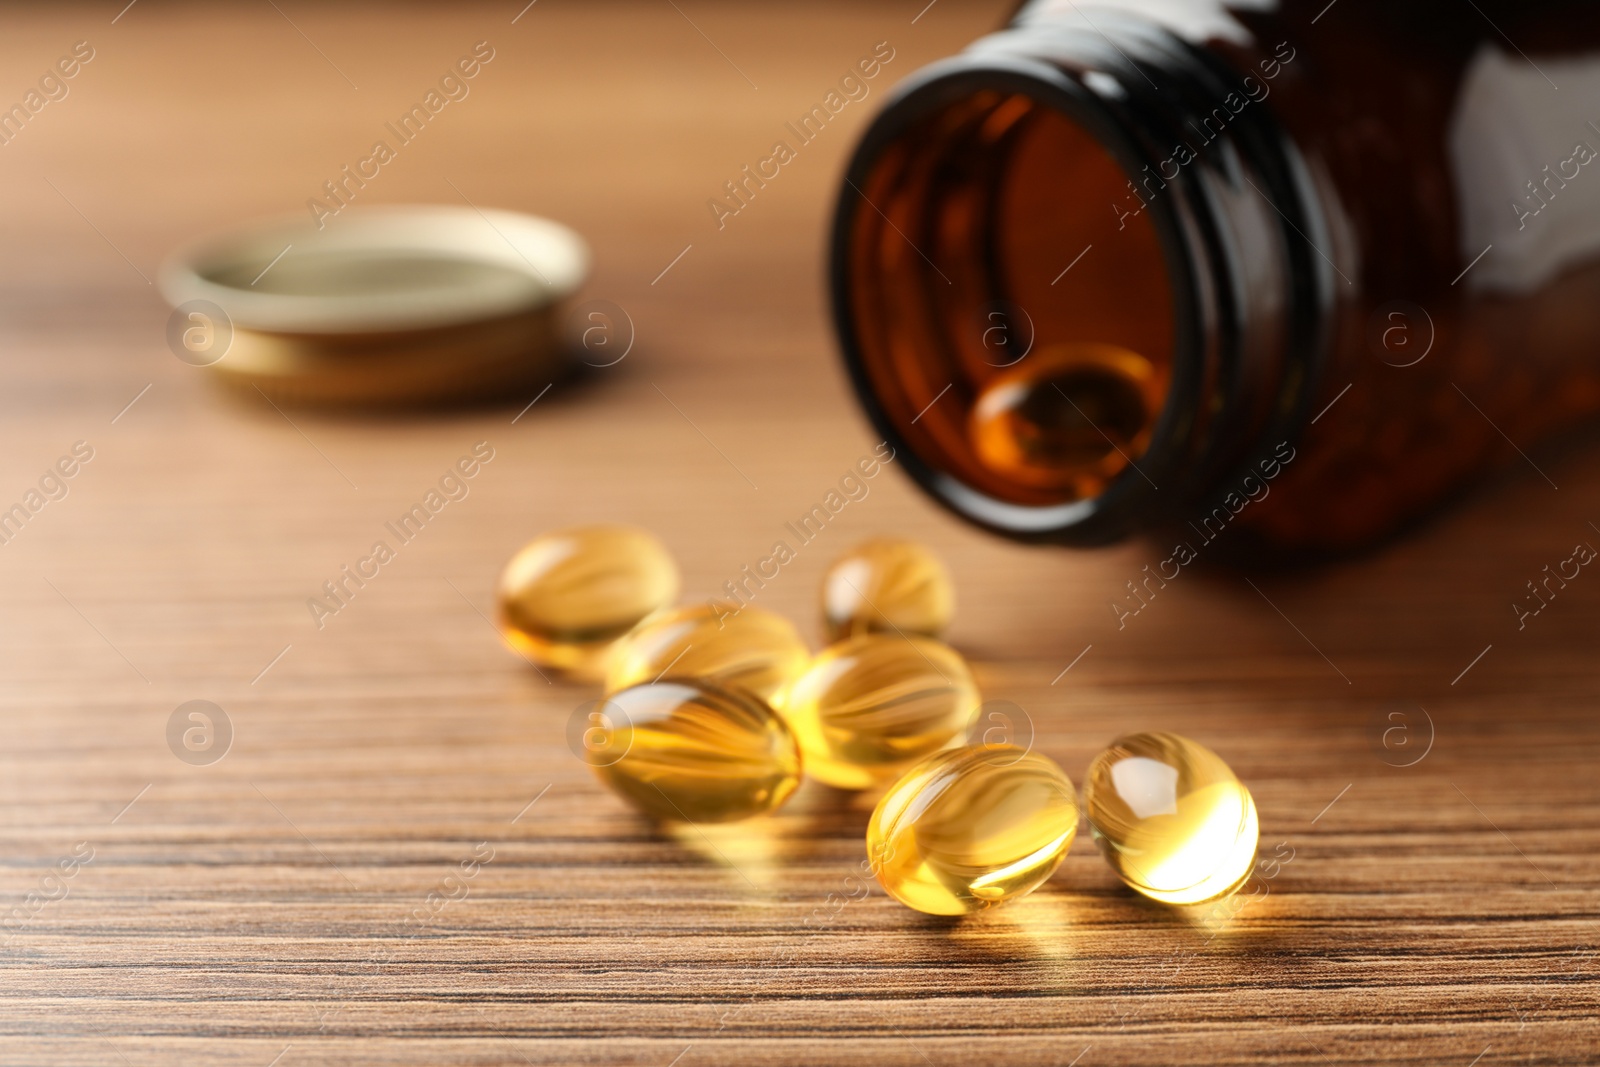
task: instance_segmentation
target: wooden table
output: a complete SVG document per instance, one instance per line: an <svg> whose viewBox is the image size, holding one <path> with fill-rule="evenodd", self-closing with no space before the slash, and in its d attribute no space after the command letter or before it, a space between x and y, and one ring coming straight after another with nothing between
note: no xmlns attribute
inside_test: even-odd
<svg viewBox="0 0 1600 1067"><path fill-rule="evenodd" d="M1017 906L951 923L853 892L869 805L808 787L771 822L713 834L656 828L622 807L567 748L566 723L591 689L545 682L501 646L487 619L497 569L527 537L558 524L619 519L656 529L683 563L686 597L712 595L874 444L841 376L824 312L822 238L843 156L886 85L995 25L1005 4L821 4L783 10L707 2L319 8L299 2L217 8L116 3L6 11L0 96L18 98L80 39L95 56L0 154L7 254L0 266L0 506L10 507L80 440L94 455L1 551L0 887L8 910L0 960L0 1062L84 1064L532 1063L755 1064L1593 1063L1600 1054L1600 789L1596 654L1600 578L1582 577L1520 632L1510 604L1542 569L1600 534L1600 446L1592 439L1532 453L1545 474L1514 466L1404 542L1357 561L1301 575L1186 572L1121 631L1107 606L1159 546L1076 552L1001 544L941 514L890 468L760 595L815 634L816 581L832 554L875 532L911 534L938 548L956 574L961 608L951 639L972 658L987 696L1026 708L1036 745L1075 775L1119 731L1177 729L1222 752L1255 791L1270 869L1232 915L1159 908L1123 890L1083 836L1049 885ZM583 231L596 252L590 296L617 301L637 324L636 348L615 368L495 408L413 417L358 418L288 412L222 395L166 348L166 309L147 280L179 241L246 216L297 211L480 40L496 57L359 198L492 205L545 213ZM895 50L879 79L721 230L705 204L881 40ZM447 509L319 631L305 603L480 440L495 457ZM197 698L224 708L234 736L224 759L192 766L168 748L173 710Z"/></svg>

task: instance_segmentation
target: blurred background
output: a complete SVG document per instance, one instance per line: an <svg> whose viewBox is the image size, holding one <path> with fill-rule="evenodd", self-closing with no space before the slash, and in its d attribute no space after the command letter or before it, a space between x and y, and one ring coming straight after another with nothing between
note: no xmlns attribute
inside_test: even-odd
<svg viewBox="0 0 1600 1067"><path fill-rule="evenodd" d="M1168 549L1138 540L1095 551L1024 547L990 538L936 509L891 465L760 596L817 641L817 579L833 555L876 533L923 539L951 566L959 599L950 641L972 660L985 696L1016 703L1037 746L1074 775L1125 729L1179 729L1221 752L1256 793L1265 851L1287 842L1295 857L1267 897L1227 924L1173 916L1123 892L1082 834L1060 875L1017 909L955 926L910 913L877 893L815 923L859 858L867 808L809 789L755 838L677 841L621 808L566 748L567 718L592 692L541 678L501 646L490 621L499 567L527 539L556 525L615 520L654 529L682 563L685 602L715 595L877 444L839 367L824 294L826 229L847 151L891 84L1003 22L1008 3L513 3L433 5L136 2L0 8L0 103L18 99L80 41L94 57L0 149L0 506L19 500L82 441L93 456L0 550L0 891L24 909L0 953L0 1063L703 1062L1172 1062L1210 1045L1219 1061L1356 1062L1405 1055L1430 1062L1557 1062L1594 1043L1595 726L1598 579L1577 580L1522 630L1510 604L1600 523L1595 441L1570 442L1503 472L1405 539L1350 561L1283 575L1198 568L1121 626L1109 603ZM492 406L387 416L306 412L220 391L171 352L156 272L166 254L197 235L262 215L295 214L480 41L494 58L357 196L357 205L424 202L526 211L570 225L591 244L593 271L579 296L623 308L636 336L623 361ZM494 458L421 534L321 627L305 605L480 441ZM893 51L878 77L736 215L719 219L707 203L882 41ZM200 698L226 709L230 745L203 766L175 757L166 729L175 707ZM396 924L483 842L495 857L420 937ZM58 891L40 880L83 845L91 854Z"/></svg>

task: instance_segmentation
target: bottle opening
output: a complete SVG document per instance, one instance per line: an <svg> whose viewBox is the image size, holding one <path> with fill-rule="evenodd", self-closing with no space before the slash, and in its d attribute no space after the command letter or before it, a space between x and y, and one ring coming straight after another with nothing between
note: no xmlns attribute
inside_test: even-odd
<svg viewBox="0 0 1600 1067"><path fill-rule="evenodd" d="M983 510L983 503L1048 509L1095 499L1144 455L1166 403L1173 373L1177 308L1158 230L1123 166L1093 134L1056 104L1026 92L951 86L904 97L869 134L852 168L836 253L847 350L885 428L941 481L959 483L963 510Z"/></svg>

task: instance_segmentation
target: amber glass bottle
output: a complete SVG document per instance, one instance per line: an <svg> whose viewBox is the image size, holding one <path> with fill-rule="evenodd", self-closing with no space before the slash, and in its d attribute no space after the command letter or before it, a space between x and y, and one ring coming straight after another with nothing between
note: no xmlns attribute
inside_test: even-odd
<svg viewBox="0 0 1600 1067"><path fill-rule="evenodd" d="M902 82L868 129L849 164L836 216L831 265L835 313L846 361L869 414L922 486L961 516L1013 537L1086 545L1164 527L1289 551L1342 551L1366 545L1422 514L1487 467L1600 410L1600 8L1590 1L1293 0L1035 0L1005 28Z"/></svg>

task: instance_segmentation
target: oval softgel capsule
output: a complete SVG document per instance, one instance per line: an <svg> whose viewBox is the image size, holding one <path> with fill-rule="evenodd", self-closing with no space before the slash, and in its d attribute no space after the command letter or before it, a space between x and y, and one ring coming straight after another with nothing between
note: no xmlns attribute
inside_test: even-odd
<svg viewBox="0 0 1600 1067"><path fill-rule="evenodd" d="M834 560L823 577L821 600L824 627L830 642L865 633L882 632L939 637L949 625L955 608L952 581L943 563L930 549L916 542L900 538L877 538L861 543Z"/></svg>
<svg viewBox="0 0 1600 1067"><path fill-rule="evenodd" d="M498 625L505 643L537 664L584 677L600 677L612 645L645 619L671 604L679 590L679 571L671 555L654 535L632 526L596 525L556 530L534 539L517 552L502 571L497 591Z"/></svg>
<svg viewBox="0 0 1600 1067"><path fill-rule="evenodd" d="M801 758L795 739L783 720L754 695L696 680L680 679L629 687L607 697L593 714L586 748L599 756L587 760L603 783L638 810L660 819L701 823L731 822L770 812L783 804L800 784Z"/></svg>
<svg viewBox="0 0 1600 1067"><path fill-rule="evenodd" d="M981 699L971 672L960 654L935 639L884 634L863 634L840 642L820 652L789 692L782 708L805 754L808 775L840 789L864 789L890 782L921 758L961 742L977 717Z"/></svg>
<svg viewBox="0 0 1600 1067"><path fill-rule="evenodd" d="M1010 745L964 747L936 754L913 767L891 787L874 810L867 833L868 853L875 875L891 896L915 910L937 915L958 915L993 907L1027 895L1048 879L1061 863L1077 830L1078 810L1072 781L1051 759Z"/></svg>
<svg viewBox="0 0 1600 1067"><path fill-rule="evenodd" d="M1153 899L1172 904L1193 904L1224 896L1237 890L1248 878L1254 866L1259 830L1257 810L1250 792L1218 755L1196 742L1172 733L1136 733L1119 738L1092 761L1084 782L1084 808L1095 840L1110 866L1131 888Z"/></svg>
<svg viewBox="0 0 1600 1067"><path fill-rule="evenodd" d="M786 690L810 663L810 651L788 619L749 604L738 609L714 603L672 609L646 621L620 641L611 653L605 683L608 693L660 678L701 678L722 686L744 689L774 707L781 706Z"/></svg>

